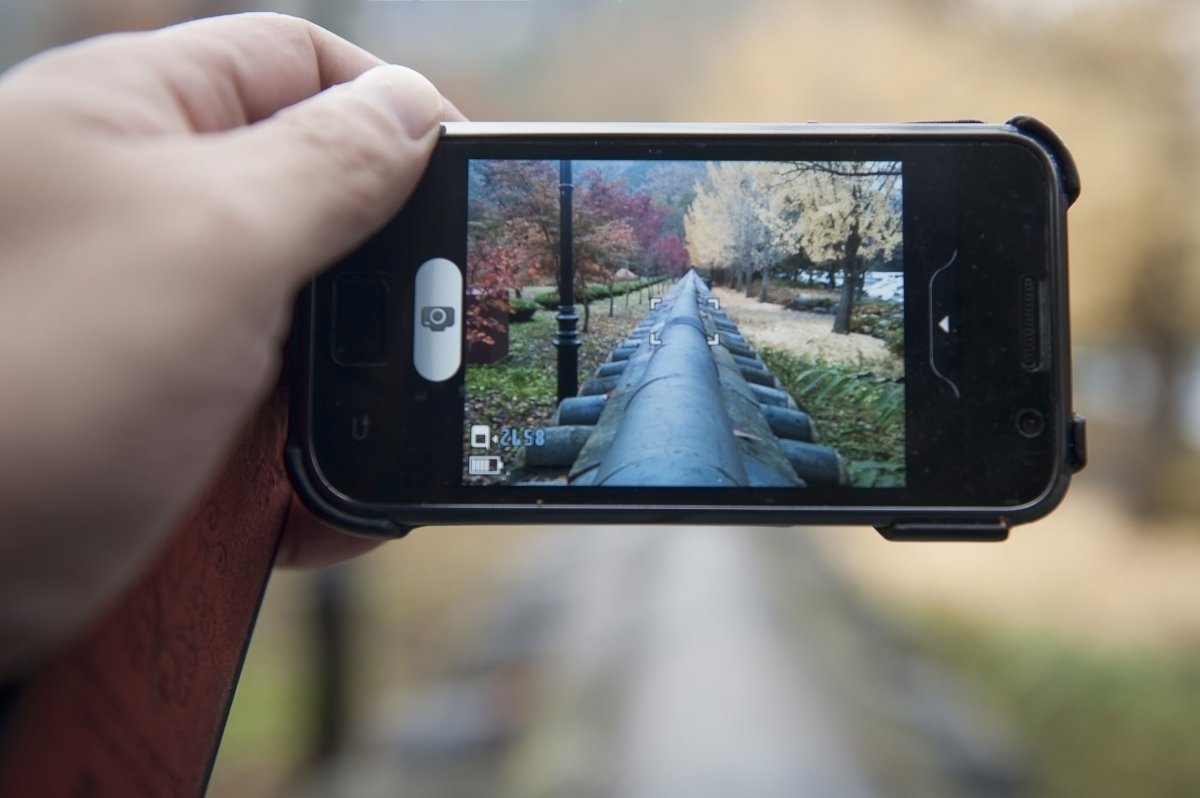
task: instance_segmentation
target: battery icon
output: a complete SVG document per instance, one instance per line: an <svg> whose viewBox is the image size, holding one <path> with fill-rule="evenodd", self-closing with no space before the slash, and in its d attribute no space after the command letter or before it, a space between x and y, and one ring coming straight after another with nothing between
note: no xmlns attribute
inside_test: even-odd
<svg viewBox="0 0 1200 798"><path fill-rule="evenodd" d="M500 456L470 456L468 459L468 473L471 475L497 475L501 473L502 469L502 464Z"/></svg>

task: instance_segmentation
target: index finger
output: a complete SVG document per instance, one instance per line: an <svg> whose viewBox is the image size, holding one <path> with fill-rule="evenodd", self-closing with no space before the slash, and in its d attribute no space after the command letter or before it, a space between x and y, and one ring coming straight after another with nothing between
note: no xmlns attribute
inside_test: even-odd
<svg viewBox="0 0 1200 798"><path fill-rule="evenodd" d="M295 17L270 13L249 13L199 20L167 28L149 36L144 46L163 49L162 60L174 63L177 68L165 71L162 77L177 98L188 106L199 130L219 130L260 121L331 86L352 80L371 68L384 64L381 59L311 22Z"/></svg>
<svg viewBox="0 0 1200 798"><path fill-rule="evenodd" d="M349 81L384 62L365 50L304 19L274 13L258 12L196 20L149 33L114 34L45 53L15 71L33 72L42 78L42 97L57 90L71 95L76 105L85 104L90 116L119 121L121 129L145 133L222 131L260 121L331 86ZM80 77L85 76L91 89L81 98Z"/></svg>

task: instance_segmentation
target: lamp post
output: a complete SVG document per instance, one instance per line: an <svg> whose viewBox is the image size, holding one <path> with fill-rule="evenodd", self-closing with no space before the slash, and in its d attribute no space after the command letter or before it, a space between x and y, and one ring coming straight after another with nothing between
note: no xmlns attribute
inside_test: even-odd
<svg viewBox="0 0 1200 798"><path fill-rule="evenodd" d="M558 401L575 396L578 391L578 350L582 342L577 330L578 318L574 303L574 275L572 211L572 172L571 161L563 159L560 164L560 261L558 290L560 302L556 317L557 325L553 343L557 350L557 389Z"/></svg>

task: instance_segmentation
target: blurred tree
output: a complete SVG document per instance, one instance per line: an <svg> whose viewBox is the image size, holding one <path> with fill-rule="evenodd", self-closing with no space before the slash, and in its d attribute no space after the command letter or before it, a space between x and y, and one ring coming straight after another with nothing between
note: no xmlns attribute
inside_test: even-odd
<svg viewBox="0 0 1200 798"><path fill-rule="evenodd" d="M44 46L59 44L109 32L149 30L191 19L230 13L260 6L231 0L83 0L52 0L40 6L41 26L47 39Z"/></svg>
<svg viewBox="0 0 1200 798"><path fill-rule="evenodd" d="M364 3L360 2L347 2L343 0L286 0L281 9L305 18L352 41L357 41Z"/></svg>
<svg viewBox="0 0 1200 798"><path fill-rule="evenodd" d="M37 22L40 15L38 7L32 4L15 2L0 2L0 69L4 69L37 51L39 47Z"/></svg>
<svg viewBox="0 0 1200 798"><path fill-rule="evenodd" d="M1174 0L1021 5L1021 13L1009 12L1005 3L857 0L832 5L801 1L759 4L723 33L721 47L697 64L693 78L679 86L666 114L683 118L879 120L976 118L1001 121L1018 112L1034 114L1049 123L1067 142L1081 169L1085 191L1070 215L1072 322L1076 340L1101 345L1136 342L1156 360L1162 386L1152 424L1122 449L1123 486L1134 492L1143 508L1163 507L1189 497L1200 472L1198 463L1180 471L1180 461L1194 461L1179 425L1187 357L1200 335L1200 197L1200 131L1196 88L1200 83L1195 2ZM795 31L821 32L795 47ZM580 58L594 53L578 41L573 48Z"/></svg>
<svg viewBox="0 0 1200 798"><path fill-rule="evenodd" d="M679 85L666 114L691 119L821 119L855 121L970 118L1004 120L1019 111L1040 116L1061 134L1078 160L1084 178L1084 197L1071 214L1073 320L1082 338L1098 342L1119 340L1137 332L1132 287L1143 273L1144 256L1162 240L1181 239L1181 263L1196 262L1195 225L1200 196L1187 188L1197 183L1195 85L1171 40L1183 5L1164 0L1125 4L1077 4L1075 12L1053 16L1001 15L997 3L956 2L952 11L922 0L899 3L859 0L833 5L802 1L759 4L723 33L724 46L698 63L693 79ZM1200 333L1200 271L1189 267L1177 273L1180 311L1174 322L1182 335ZM795 48L796 30L821 31ZM576 42L576 52L593 55L588 45Z"/></svg>

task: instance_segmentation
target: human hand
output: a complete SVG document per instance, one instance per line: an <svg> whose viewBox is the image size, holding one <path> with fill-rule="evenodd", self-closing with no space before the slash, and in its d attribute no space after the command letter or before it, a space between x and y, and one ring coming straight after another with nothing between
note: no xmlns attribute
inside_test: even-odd
<svg viewBox="0 0 1200 798"><path fill-rule="evenodd" d="M274 386L295 292L304 282L383 224L405 202L426 164L444 111L457 115L426 79L390 65L303 20L268 14L251 14L194 22L152 33L113 35L44 54L14 69L0 81L0 672L43 651L129 582L221 466L237 435ZM297 525L282 550L292 563L337 559L366 545L318 528L296 510Z"/></svg>

